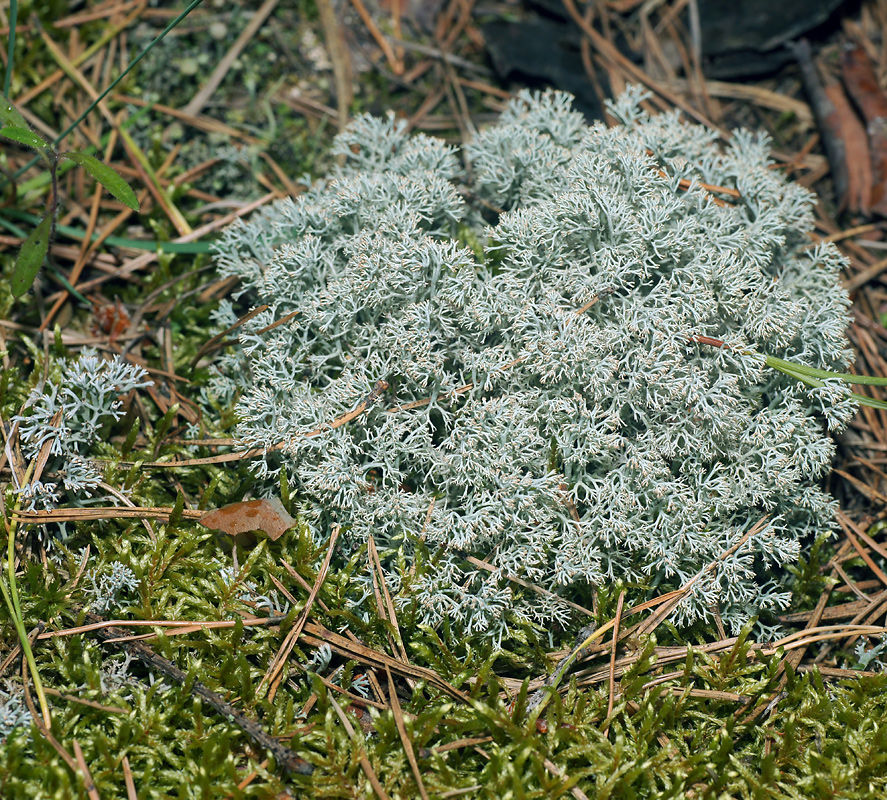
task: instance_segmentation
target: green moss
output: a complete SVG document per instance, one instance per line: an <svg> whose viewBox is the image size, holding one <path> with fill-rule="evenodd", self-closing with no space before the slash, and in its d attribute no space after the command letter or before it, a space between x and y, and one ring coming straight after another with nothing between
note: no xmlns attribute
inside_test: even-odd
<svg viewBox="0 0 887 800"><path fill-rule="evenodd" d="M502 675L538 674L546 669L538 631L526 630L525 644L507 655L439 631L411 627L408 613L399 618L411 663L430 668L472 698L464 705L421 682L400 699L426 788L432 795L463 788L468 798L566 798L574 785L591 797L871 798L887 791L887 675L825 685L818 674L789 674L784 693L764 715L745 721L751 711L779 691L778 656L756 659L746 638L720 658L690 650L675 686L741 695L743 700L677 694L664 686L646 689L655 641L649 639L635 669L624 675L612 714L607 716L607 687L579 687L575 681L538 712L527 713L527 684L509 701ZM191 697L188 686L175 686L134 663L126 683L114 686L107 675L122 656L83 635L45 640L36 649L44 684L68 694L127 711L121 714L51 697L55 737L69 749L78 740L101 797L124 796L121 759L128 758L141 797L270 797L288 787L295 796L341 798L361 795L368 784L359 759L364 753L391 798L419 795L391 711L371 711L373 731L365 734L354 719L355 739L344 731L325 685L293 668L273 703L255 692L282 640L278 630L238 626L158 638L152 648L259 720L271 734L283 737L316 767L314 776L283 778L257 766L263 758L236 727ZM275 578L302 600L305 596L282 565L288 563L312 585L325 550L303 527L274 543L262 543L241 562L238 582L231 586L219 571L231 558L214 536L184 522L174 527L156 526L156 542L140 524L78 524L67 558L56 564L27 564L19 578L29 627L44 619L59 628L83 621L76 608L85 601L81 585L73 589L80 547L87 544L94 550L90 566L119 560L133 569L141 582L137 599L120 613L135 619L236 620L247 581L256 595L272 593ZM28 736L12 735L0 749L0 797L85 797L83 786L35 730ZM336 631L347 618L351 630L367 645L387 650L386 630L370 602L363 605L366 621L345 610L365 589L353 558L333 571L321 589L313 617ZM157 479L141 482L136 500L146 504L169 497ZM341 683L347 688L364 668L348 661ZM236 785L255 768L260 775L242 794ZM314 692L319 696L305 719L296 714ZM298 647L293 658L304 666L314 651ZM13 643L4 610L0 612L6 647ZM570 634L565 631L544 645L567 646ZM237 483L219 479L216 494ZM461 739L477 743L446 748Z"/></svg>

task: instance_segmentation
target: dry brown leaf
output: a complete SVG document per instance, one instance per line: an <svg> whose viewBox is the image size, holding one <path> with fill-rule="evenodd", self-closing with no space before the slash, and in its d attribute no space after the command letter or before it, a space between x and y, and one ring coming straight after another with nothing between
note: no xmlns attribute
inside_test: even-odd
<svg viewBox="0 0 887 800"><path fill-rule="evenodd" d="M826 121L833 129L833 133L844 145L844 160L847 172L847 189L843 197L839 198L841 208L846 208L853 213L862 213L868 215L871 203L872 181L871 159L866 132L861 122L854 112L840 84L836 82L825 86L824 91L834 108L834 114L830 114Z"/></svg>
<svg viewBox="0 0 887 800"><path fill-rule="evenodd" d="M887 214L887 194L884 189L887 182L887 133L884 122L887 117L887 99L878 82L874 67L864 49L856 46L845 49L842 54L842 77L847 90L866 121L871 157L872 186L871 195L873 211L882 215Z"/></svg>
<svg viewBox="0 0 887 800"><path fill-rule="evenodd" d="M219 530L234 537L253 531L263 531L271 540L276 541L283 533L294 525L295 521L277 498L271 498L233 503L211 511L202 516L199 521L203 526L215 530Z"/></svg>

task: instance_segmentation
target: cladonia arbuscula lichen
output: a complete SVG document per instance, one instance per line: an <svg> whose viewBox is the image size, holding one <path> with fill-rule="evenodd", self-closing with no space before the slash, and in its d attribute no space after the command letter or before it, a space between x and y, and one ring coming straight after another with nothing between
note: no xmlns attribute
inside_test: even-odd
<svg viewBox="0 0 887 800"><path fill-rule="evenodd" d="M302 517L319 533L341 524L345 546L360 547L371 535L385 558L388 584L402 605L415 603L420 621L502 641L515 622L564 623L573 612L560 598L574 599L605 582L676 588L726 551L767 514L764 528L697 584L675 613L678 625L710 617L715 607L733 632L758 612L783 608L789 599L781 578L806 541L830 532L835 503L816 483L830 468L834 446L826 431L843 427L856 409L845 386L833 381L812 389L763 366L762 352L818 368L844 369L851 358L845 337L849 300L837 277L843 262L834 245L810 245L812 195L771 167L767 137L738 130L724 147L711 130L682 122L676 113L651 116L639 108L642 92L633 88L610 106L618 126L588 125L565 94L521 92L494 126L479 133L462 153L434 137L407 134L405 121L361 116L338 138L334 150L345 162L295 200L285 200L228 229L218 246L217 263L223 275L236 275L249 302L270 306L243 326L239 350L220 361L213 391L221 399L237 394L242 445L266 449L254 468L269 477L283 466L306 504ZM692 340L694 336L715 337L727 344L717 349ZM546 591L539 593L506 578L508 574Z"/></svg>

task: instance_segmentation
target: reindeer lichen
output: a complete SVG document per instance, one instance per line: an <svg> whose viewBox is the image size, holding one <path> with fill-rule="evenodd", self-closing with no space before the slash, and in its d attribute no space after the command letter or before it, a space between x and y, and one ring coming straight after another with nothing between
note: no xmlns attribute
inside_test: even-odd
<svg viewBox="0 0 887 800"><path fill-rule="evenodd" d="M772 168L767 138L738 130L722 149L711 131L681 122L676 114L649 115L639 109L640 91L631 90L611 107L619 126L587 125L563 93L520 94L495 126L480 133L462 154L433 137L408 135L404 121L360 117L336 141L345 164L297 199L284 201L225 232L216 259L223 274L239 276L249 300L270 306L244 326L240 351L224 358L216 388L222 396L241 390L239 434L245 447L265 448L256 471L271 476L283 465L309 506L305 519L319 531L341 524L346 545L361 546L372 534L380 550L403 555L388 561L390 589L433 627L447 620L464 633L502 639L516 620L563 621L572 611L560 598L579 598L603 582L678 586L726 551L766 514L766 526L696 586L676 616L684 624L718 613L734 632L753 615L786 605L781 568L796 561L803 541L828 533L833 523L834 502L816 484L829 469L834 447L824 428L841 428L855 410L844 384L808 388L764 367L759 351L822 369L843 369L851 359L845 338L849 303L836 275L844 262L833 245L810 246L811 195ZM431 555L413 575L410 565L419 548ZM515 575L547 592L525 589L503 576ZM727 345L713 349L693 337L717 337Z"/></svg>

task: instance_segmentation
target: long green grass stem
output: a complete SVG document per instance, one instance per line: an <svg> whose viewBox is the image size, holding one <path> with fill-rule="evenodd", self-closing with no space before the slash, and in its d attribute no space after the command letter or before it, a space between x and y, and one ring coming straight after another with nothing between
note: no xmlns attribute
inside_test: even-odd
<svg viewBox="0 0 887 800"><path fill-rule="evenodd" d="M16 503L11 522L6 524L8 538L7 549L7 574L9 586L0 580L0 588L16 629L25 658L31 674L41 710L47 729L51 729L51 715L34 656L28 637L24 622L15 574L15 536L16 524L15 515L20 509L20 498Z"/></svg>
<svg viewBox="0 0 887 800"><path fill-rule="evenodd" d="M9 25L8 50L3 93L8 98L11 83L11 79L14 63L14 52L16 39L17 17L17 0L10 0L9 19L8 23Z"/></svg>
<svg viewBox="0 0 887 800"><path fill-rule="evenodd" d="M887 378L838 372L820 369L792 362L765 354L761 354L743 350L743 354L763 359L766 365L811 387L823 387L826 379L838 379L846 383L856 385L887 386ZM861 405L879 409L887 409L887 402L851 391L850 397ZM718 348L732 348L722 340L706 336L689 336L690 341Z"/></svg>
<svg viewBox="0 0 887 800"><path fill-rule="evenodd" d="M192 12L204 0L192 0L184 10L168 24L164 30L146 47L139 54L116 79L109 84L85 109L54 141L54 145L58 146L94 109L164 37ZM37 163L39 156L33 158L13 174L16 179Z"/></svg>

